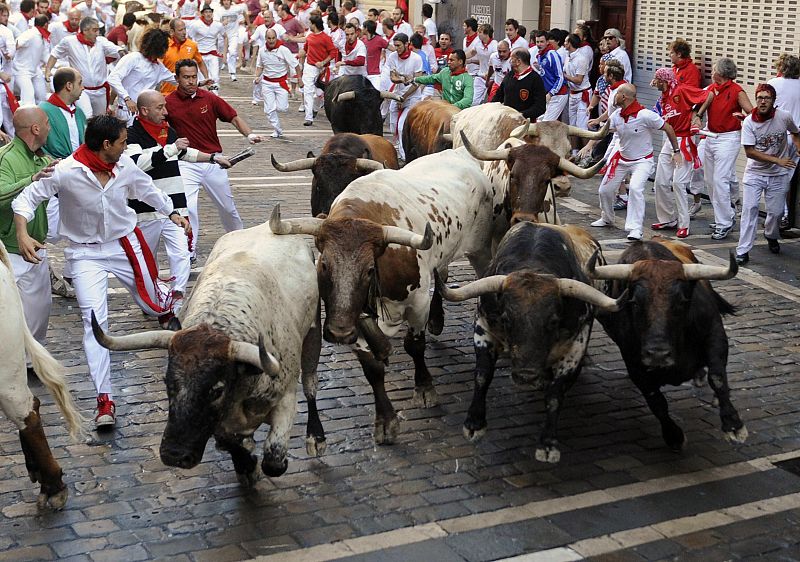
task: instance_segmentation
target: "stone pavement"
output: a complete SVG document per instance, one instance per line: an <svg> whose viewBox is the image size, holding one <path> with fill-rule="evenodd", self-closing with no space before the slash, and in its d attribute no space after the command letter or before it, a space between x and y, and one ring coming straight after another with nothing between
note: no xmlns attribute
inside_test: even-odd
<svg viewBox="0 0 800 562"><path fill-rule="evenodd" d="M748 266L733 280L714 285L740 312L725 321L731 341L729 372L734 401L751 434L744 446L724 442L709 387L684 386L666 390L670 408L690 439L683 454L674 454L664 447L657 422L627 377L619 352L597 324L581 378L567 396L559 430L563 457L557 466L536 462L534 450L544 411L542 394L513 386L506 368L500 368L488 395L488 433L477 445L463 440L461 427L471 396L473 362L471 324L475 303L447 306L445 332L430 339L426 356L440 396L440 406L423 410L412 405L413 366L397 338L387 374L387 389L403 420L396 445L376 447L372 442L373 395L353 354L345 346L323 345L318 403L328 438L327 455L309 459L303 441L306 410L302 394L292 439L288 472L280 478L263 478L252 491L239 486L229 458L209 445L202 463L192 470L167 469L159 460L158 449L167 414L164 351L111 353L118 414L117 431L78 443L69 441L51 397L38 385L46 431L71 493L64 511L36 513L36 487L28 481L15 427L3 417L0 423L0 560L237 560L255 557L292 561L328 559L408 561L517 560L657 560L800 559L800 410L797 403L800 350L800 244L788 239L779 257L770 255L761 239ZM318 151L331 133L322 113L313 127L304 128L295 102L283 119L288 141L269 140L257 148L257 155L231 170L235 196L246 227L264 221L277 202L286 217L308 215L310 173L279 174L269 164L270 152L286 161ZM87 417L95 404L82 350L80 321L74 300L55 298L48 347L66 367L70 384ZM584 225L597 217L596 180L575 182L572 197L558 201L563 222ZM144 318L123 290L112 289L109 323L114 334L155 328L155 322ZM688 240L704 262L723 263L736 237L716 243L706 235L711 207L705 207ZM241 73L238 85L224 82L222 91L255 128L265 132L265 115L249 104L248 79ZM201 198L204 230L199 266L222 231L208 199ZM625 246L624 231L594 228L612 262ZM220 126L227 154L244 148L247 142L228 125ZM464 261L452 268L456 282L470 280L473 274Z"/></svg>

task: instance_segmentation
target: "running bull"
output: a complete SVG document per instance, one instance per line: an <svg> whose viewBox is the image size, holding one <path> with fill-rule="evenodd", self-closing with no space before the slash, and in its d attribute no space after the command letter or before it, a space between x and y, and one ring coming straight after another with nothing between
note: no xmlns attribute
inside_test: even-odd
<svg viewBox="0 0 800 562"><path fill-rule="evenodd" d="M399 171L387 170L374 172L351 183L333 204L326 219L313 218L281 220L279 208L274 211L271 225L275 233L314 235L320 255L316 263L320 292L326 311L326 320L323 333L326 340L335 343L356 344L356 354L372 387L376 405L374 438L378 444L394 442L398 429L397 416L384 387L385 338L393 336L407 325L404 347L415 364L415 400L426 406L434 405L438 399L424 358L426 326L432 333L441 333L443 321L440 297L432 302L429 290L434 269L446 280L448 264L465 255L479 274L485 270L490 260L491 188L477 162L462 149L445 151L416 160Z"/></svg>
<svg viewBox="0 0 800 562"><path fill-rule="evenodd" d="M270 424L260 469L268 476L279 476L286 471L288 442L296 409L296 385L298 373L302 373L303 389L308 402L307 449L309 454L323 454L326 440L316 407L317 367L321 344L318 290L312 252L301 239L273 236L266 223L249 229L228 233L217 241L190 297L171 327L177 331L162 330L118 337L108 336L93 322L95 336L102 346L115 350L162 348L168 350L166 382L169 405L169 413L160 449L161 462L169 466L191 469L201 461L207 441L213 434L218 448L230 454L240 483L253 485L259 476L257 458L250 453L254 447L253 435L262 423Z"/></svg>
<svg viewBox="0 0 800 562"><path fill-rule="evenodd" d="M449 301L460 301L480 297L474 329L474 344L476 359L474 395L464 425L464 436L470 440L478 440L486 431L486 396L493 377L498 354L505 349L510 353L512 378L517 384L545 390L546 419L535 454L537 461L557 463L560 459L557 436L557 423L565 395L579 375L590 338L595 310L616 311L625 298L611 299L597 288L588 284L584 266L600 249L599 243L579 227L520 222L511 228L501 242L485 277L458 289L450 289L437 279L437 289Z"/></svg>
<svg viewBox="0 0 800 562"><path fill-rule="evenodd" d="M336 78L326 84L319 80L316 85L324 91L324 110L334 133L349 132L359 134L373 134L379 136L383 135L383 119L380 108L384 99L402 100L400 96L391 92L377 90L365 76L357 75L349 75Z"/></svg>
<svg viewBox="0 0 800 562"><path fill-rule="evenodd" d="M280 164L272 155L272 166L282 172L292 172L311 169L313 175L311 194L311 209L313 217L323 213L327 214L334 199L355 179L376 170L399 168L396 151L389 141L379 136L368 134L339 133L330 138L324 146L320 155L316 157L309 151L306 158Z"/></svg>
<svg viewBox="0 0 800 562"><path fill-rule="evenodd" d="M417 158L442 151L453 147L453 141L450 132L450 124L453 116L460 110L449 102L437 99L429 99L416 104L408 113L402 135L402 141L407 163Z"/></svg>
<svg viewBox="0 0 800 562"><path fill-rule="evenodd" d="M727 280L735 276L738 268L732 252L727 268L699 264L691 249L669 241L634 242L622 255L619 264L595 266L593 260L589 265L590 274L594 279L612 280L609 294L612 298L628 290L631 301L617 313L599 316L604 329L619 348L632 381L642 393L650 409L660 422L664 441L674 451L682 450L686 440L682 430L669 415L667 401L660 389L666 385L679 385L694 378L702 378L703 371L707 369L709 383L719 403L722 430L728 439L740 443L746 440L748 432L731 401L727 377L728 341L721 315L734 313L736 309L711 288L709 280Z"/></svg>

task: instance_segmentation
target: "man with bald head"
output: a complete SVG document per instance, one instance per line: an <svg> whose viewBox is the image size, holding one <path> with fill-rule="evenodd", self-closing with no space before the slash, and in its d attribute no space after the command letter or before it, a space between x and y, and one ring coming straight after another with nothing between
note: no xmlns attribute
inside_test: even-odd
<svg viewBox="0 0 800 562"><path fill-rule="evenodd" d="M283 133L277 112L288 112L288 98L290 89L288 83L289 77L295 74L299 77L302 73L300 65L292 53L279 39L274 29L268 29L265 34L265 47L259 51L255 72L254 84L259 85L264 106L264 111L275 131L270 135L274 138L282 138ZM299 87L303 87L302 78L300 78Z"/></svg>
<svg viewBox="0 0 800 562"><path fill-rule="evenodd" d="M79 30L79 26L82 16L80 10L73 8L67 12L67 19L64 21L52 22L48 29L51 31L50 42L52 48L58 45L62 39L68 36L77 34Z"/></svg>
<svg viewBox="0 0 800 562"><path fill-rule="evenodd" d="M628 232L627 238L631 241L641 240L643 236L643 225L645 210L644 190L646 182L655 169L651 130L664 130L672 149L675 163L680 164L682 156L677 138L673 129L662 117L641 105L636 98L636 87L627 83L620 86L616 91L614 99L615 106L609 108L610 130L616 133L618 143L605 168L605 174L599 188L601 218L590 225L594 227L614 226L614 198L623 179L630 173L629 195L625 228Z"/></svg>
<svg viewBox="0 0 800 562"><path fill-rule="evenodd" d="M41 344L45 343L51 304L50 274L46 251L43 247L36 252L41 261L36 264L28 263L22 258L16 237L11 204L13 199L32 182L50 176L55 165L42 151L50 130L48 117L43 110L35 106L23 106L16 111L13 118L16 135L12 142L0 148L0 239L8 251L17 286L21 296L26 323L34 336ZM42 203L36 208L33 219L28 223L28 234L41 244L46 240L48 231L47 203Z"/></svg>
<svg viewBox="0 0 800 562"><path fill-rule="evenodd" d="M138 115L128 129L128 144L125 153L130 156L137 166L152 178L154 185L170 197L175 211L188 218L186 195L177 160L191 162L211 162L211 155L189 147L188 139L179 137L175 130L169 126L166 120L167 112L165 97L162 93L154 90L143 90L137 99ZM152 253L156 257L160 238L163 237L173 279L170 296L174 302L173 313L178 314L190 272L190 242L183 230L148 204L132 198L127 204L137 212L137 222ZM217 155L214 161L224 168L230 167L228 160L221 155Z"/></svg>

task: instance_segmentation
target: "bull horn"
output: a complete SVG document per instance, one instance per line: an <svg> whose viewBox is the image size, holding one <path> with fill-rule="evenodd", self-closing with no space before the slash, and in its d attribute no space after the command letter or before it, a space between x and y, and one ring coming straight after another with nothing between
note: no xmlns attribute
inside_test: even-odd
<svg viewBox="0 0 800 562"><path fill-rule="evenodd" d="M736 276L738 272L738 266L735 259L735 254L731 250L728 267L715 266L700 264L683 264L683 268L686 279L691 281L706 280L728 280Z"/></svg>
<svg viewBox="0 0 800 562"><path fill-rule="evenodd" d="M259 335L258 345L245 342L235 341L231 341L229 347L229 358L234 361L245 363L253 366L273 378L277 376L280 372L280 364L276 358L265 349L263 336Z"/></svg>
<svg viewBox="0 0 800 562"><path fill-rule="evenodd" d="M442 133L441 136L442 140L452 143L453 141L453 137L452 133Z"/></svg>
<svg viewBox="0 0 800 562"><path fill-rule="evenodd" d="M587 284L574 279L558 278L555 281L559 288L561 295L581 300L602 310L608 312L617 312L628 299L628 294L627 290L616 300L609 297L606 294Z"/></svg>
<svg viewBox="0 0 800 562"><path fill-rule="evenodd" d="M381 170L385 169L384 164L370 159L362 158L356 158L356 167L358 171L369 173L369 172Z"/></svg>
<svg viewBox="0 0 800 562"><path fill-rule="evenodd" d="M336 99L336 103L345 101L354 100L356 97L356 92L354 91L347 91L349 92L344 92L339 94Z"/></svg>
<svg viewBox="0 0 800 562"><path fill-rule="evenodd" d="M501 292L506 275L496 275L483 278L472 282L462 287L456 289L452 289L446 286L442 281L439 275L438 271L434 270L434 277L437 290L445 300L455 302L460 302L481 296L485 294Z"/></svg>
<svg viewBox="0 0 800 562"><path fill-rule="evenodd" d="M430 223L427 222L424 235L420 235L408 230L393 226L383 226L384 239L385 243L390 244L392 243L411 247L418 250L427 250L432 246L433 240L433 235Z"/></svg>
<svg viewBox="0 0 800 562"><path fill-rule="evenodd" d="M538 136L537 123L531 123L530 119L526 119L526 122L512 130L510 136L515 138L522 139L526 136Z"/></svg>
<svg viewBox="0 0 800 562"><path fill-rule="evenodd" d="M274 168L282 172L291 172L312 169L316 161L316 158L307 158L295 160L284 164L277 161L273 154L271 157L271 161Z"/></svg>
<svg viewBox="0 0 800 562"><path fill-rule="evenodd" d="M559 160L559 168L563 171L568 173L580 179L587 179L592 177L598 173L601 168L605 165L605 160L600 161L590 168L583 168L565 158L561 157Z"/></svg>
<svg viewBox="0 0 800 562"><path fill-rule="evenodd" d="M510 149L504 149L486 150L475 147L468 139L463 131L460 131L461 140L464 146L473 158L484 161L501 160L507 160L510 153Z"/></svg>
<svg viewBox="0 0 800 562"><path fill-rule="evenodd" d="M315 218L299 218L283 220L281 218L280 204L277 204L273 210L269 222L270 229L273 233L278 235L295 234L306 234L316 236L322 224L323 219Z"/></svg>
<svg viewBox="0 0 800 562"><path fill-rule="evenodd" d="M610 123L608 119L598 131L591 131L573 126L568 126L568 135L569 135L592 140L596 140L603 139L608 133Z"/></svg>
<svg viewBox="0 0 800 562"><path fill-rule="evenodd" d="M91 316L92 330L95 338L100 345L107 349L115 351L124 351L146 349L168 349L171 340L175 333L168 330L155 330L122 336L110 336L105 333L97 321L94 311L92 311Z"/></svg>
<svg viewBox="0 0 800 562"><path fill-rule="evenodd" d="M381 90L380 95L381 99L390 99L395 101L402 102L403 100L402 96L393 92Z"/></svg>
<svg viewBox="0 0 800 562"><path fill-rule="evenodd" d="M511 132L510 136L522 140L528 133L528 131L531 124L529 117L523 124L517 127Z"/></svg>
<svg viewBox="0 0 800 562"><path fill-rule="evenodd" d="M586 267L588 275L593 279L612 280L620 280L624 281L629 279L633 268L633 264L626 264L606 265L596 266L597 261L600 256L600 251L596 250L593 254Z"/></svg>

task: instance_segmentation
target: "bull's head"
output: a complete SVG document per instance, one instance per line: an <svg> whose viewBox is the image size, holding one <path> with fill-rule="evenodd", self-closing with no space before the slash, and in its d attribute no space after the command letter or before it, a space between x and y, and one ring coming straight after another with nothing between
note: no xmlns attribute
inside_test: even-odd
<svg viewBox="0 0 800 562"><path fill-rule="evenodd" d="M605 138L609 129L608 120L599 131L590 131L565 124L559 121L546 121L535 123L527 122L513 129L509 136L528 142L548 147L559 156L567 156L570 152L572 147L569 137L583 138L589 140L597 140Z"/></svg>
<svg viewBox="0 0 800 562"><path fill-rule="evenodd" d="M668 368L676 365L677 355L686 332L685 327L691 316L690 311L697 282L707 280L725 280L733 278L739 271L732 251L727 267L682 263L676 260L640 260L630 264L596 266L596 253L587 265L589 273L593 278L618 281L621 287L627 286L630 297L629 304L619 313L628 315L631 327L629 337L639 339L642 365L649 368Z"/></svg>
<svg viewBox="0 0 800 562"><path fill-rule="evenodd" d="M511 220L512 225L522 221L555 223L555 212L550 207L550 202L545 201L547 190L552 179L564 172L583 179L594 176L604 164L600 162L593 167L584 169L564 158L559 156L545 146L524 144L514 147L514 141L505 142L498 150L483 150L473 145L461 130L461 139L465 147L474 158L485 161L505 161L509 171L509 189L506 200L510 208Z"/></svg>
<svg viewBox="0 0 800 562"><path fill-rule="evenodd" d="M312 185L311 206L312 213L315 217L321 213L328 213L331 205L335 198L354 180L373 171L385 169L383 164L365 157L359 158L344 154L322 154L316 158L310 151L307 158L284 163L278 162L272 154L271 158L272 164L277 170L284 172L292 172L304 170L311 170L313 175Z"/></svg>
<svg viewBox="0 0 800 562"><path fill-rule="evenodd" d="M426 225L425 234L421 235L393 226L381 225L366 219L357 218L339 219L280 219L280 205L276 205L270 220L270 228L274 234L309 234L314 236L320 255L317 261L317 267L320 295L325 303L326 318L323 333L325 340L334 343L354 344L358 337L357 322L360 314L375 303L370 301L380 292L377 268L377 263L389 244L396 244L410 248L408 258L416 261L416 253L412 250L426 250L432 246L433 236L430 224ZM387 272L390 276L399 272Z"/></svg>
<svg viewBox="0 0 800 562"><path fill-rule="evenodd" d="M614 300L593 287L575 279L561 278L536 273L529 270L523 270L506 275L496 275L483 278L458 289L450 289L443 284L435 272L437 289L447 301L462 301L477 297L482 297L482 311L495 323L500 323L511 359L512 378L519 383L540 386L550 378L549 370L564 354L566 345L579 331L588 314L587 304L604 311L618 311L627 295Z"/></svg>
<svg viewBox="0 0 800 562"><path fill-rule="evenodd" d="M280 372L280 364L265 348L261 335L258 345L232 340L222 332L205 324L178 331L159 330L117 337L105 335L92 312L92 326L95 338L104 347L116 351L160 348L169 350L166 384L169 403L169 413L160 448L160 456L165 465L191 469L201 461L206 444L231 402L225 398L230 395L242 376L265 374L275 378Z"/></svg>

